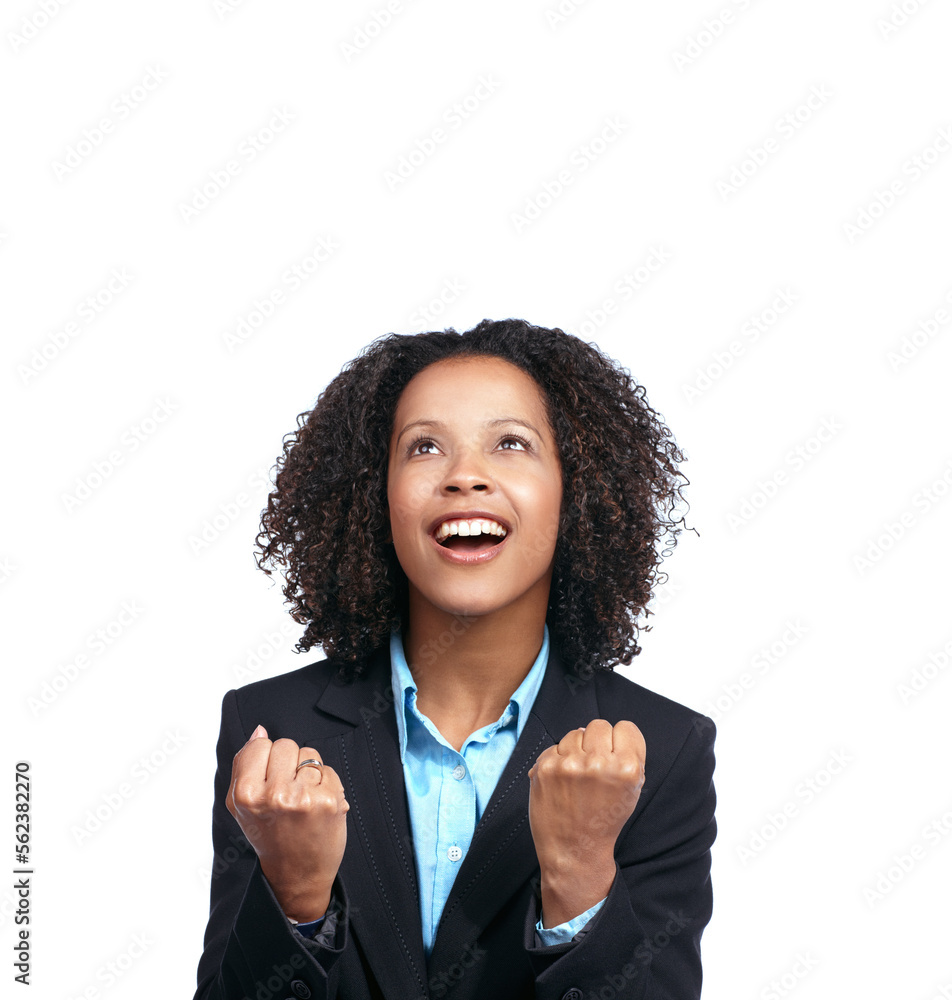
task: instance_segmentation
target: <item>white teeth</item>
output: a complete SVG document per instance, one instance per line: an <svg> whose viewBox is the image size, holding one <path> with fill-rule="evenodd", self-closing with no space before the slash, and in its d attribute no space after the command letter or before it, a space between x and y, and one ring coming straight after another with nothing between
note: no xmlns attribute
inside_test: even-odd
<svg viewBox="0 0 952 1000"><path fill-rule="evenodd" d="M507 533L506 529L497 522L489 519L473 519L469 520L452 520L443 522L435 532L436 541L441 541L445 539L451 534L457 534L461 536L471 536L483 534L488 534L505 537Z"/></svg>

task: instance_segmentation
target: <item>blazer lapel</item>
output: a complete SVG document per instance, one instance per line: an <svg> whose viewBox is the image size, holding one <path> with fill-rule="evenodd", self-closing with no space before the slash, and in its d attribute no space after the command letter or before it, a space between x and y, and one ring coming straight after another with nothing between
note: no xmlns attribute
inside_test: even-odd
<svg viewBox="0 0 952 1000"><path fill-rule="evenodd" d="M456 963L496 914L505 907L525 883L538 873L538 865L528 819L529 785L528 772L543 751L561 740L567 732L587 724L598 716L594 686L568 674L555 647L551 644L545 676L515 749L475 830L469 851L462 861L442 915L428 966L430 973Z"/></svg>
<svg viewBox="0 0 952 1000"><path fill-rule="evenodd" d="M350 685L330 683L316 703L315 710L351 722L354 728L323 740L327 759L338 772L351 808L348 814L348 841L340 871L349 897L351 922L360 946L385 996L425 997L427 993L418 888L390 677L389 648L383 647L366 660L365 675Z"/></svg>

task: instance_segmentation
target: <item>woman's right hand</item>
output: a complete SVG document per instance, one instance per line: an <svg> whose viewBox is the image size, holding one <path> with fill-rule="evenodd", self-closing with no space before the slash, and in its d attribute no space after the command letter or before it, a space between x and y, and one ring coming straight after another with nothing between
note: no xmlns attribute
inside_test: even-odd
<svg viewBox="0 0 952 1000"><path fill-rule="evenodd" d="M226 805L257 854L263 872L286 916L299 922L314 921L325 914L346 846L346 814L349 808L340 779L331 766L295 768L302 760L322 760L314 748L300 748L292 739L269 740L265 728L259 725L248 741L235 756Z"/></svg>

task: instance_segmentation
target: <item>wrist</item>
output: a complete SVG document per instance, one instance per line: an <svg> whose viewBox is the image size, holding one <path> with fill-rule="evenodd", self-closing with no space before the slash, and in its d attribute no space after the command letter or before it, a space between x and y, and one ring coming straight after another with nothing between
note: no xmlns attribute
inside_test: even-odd
<svg viewBox="0 0 952 1000"><path fill-rule="evenodd" d="M540 889L542 926L547 929L566 922L582 914L608 895L616 874L615 858L593 858L571 865L550 865L541 867Z"/></svg>
<svg viewBox="0 0 952 1000"><path fill-rule="evenodd" d="M585 852L573 851L569 853L559 852L538 855L542 885L548 883L554 887L576 883L592 877L604 877L613 878L616 866L613 848L591 849Z"/></svg>
<svg viewBox="0 0 952 1000"><path fill-rule="evenodd" d="M283 880L271 877L262 869L278 903L285 915L297 923L308 923L324 917L330 904L332 889L332 884L322 883L317 884L307 883L300 879Z"/></svg>
<svg viewBox="0 0 952 1000"><path fill-rule="evenodd" d="M331 904L331 895L329 892L319 897L307 897L286 902L278 899L285 916L289 917L297 924L308 924L315 920L319 920L326 915L328 908Z"/></svg>
<svg viewBox="0 0 952 1000"><path fill-rule="evenodd" d="M285 915L296 923L309 923L325 917L330 904L330 891L318 896L308 896L288 897L284 898L276 893L276 897Z"/></svg>

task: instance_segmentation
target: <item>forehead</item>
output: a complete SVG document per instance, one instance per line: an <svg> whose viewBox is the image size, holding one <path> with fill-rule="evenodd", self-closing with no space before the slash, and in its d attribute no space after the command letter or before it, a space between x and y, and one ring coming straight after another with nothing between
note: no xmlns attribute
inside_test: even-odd
<svg viewBox="0 0 952 1000"><path fill-rule="evenodd" d="M404 418L411 419L421 416L436 416L436 413L416 414L417 409L441 408L443 415L474 413L503 407L514 415L519 411L524 415L546 422L546 404L541 389L532 377L512 363L498 357L447 358L427 366L408 383L398 400L395 423Z"/></svg>

